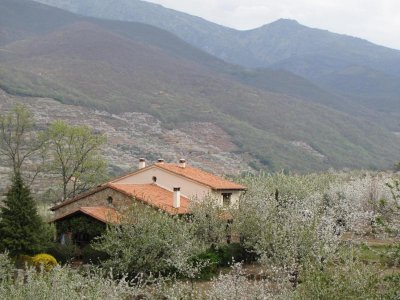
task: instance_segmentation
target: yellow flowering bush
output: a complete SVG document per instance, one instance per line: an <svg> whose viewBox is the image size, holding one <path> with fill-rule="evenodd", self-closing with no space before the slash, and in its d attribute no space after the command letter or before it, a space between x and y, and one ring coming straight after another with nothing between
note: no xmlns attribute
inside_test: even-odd
<svg viewBox="0 0 400 300"><path fill-rule="evenodd" d="M58 264L56 259L51 255L43 253L42 254L38 254L32 257L31 262L32 260L32 265L36 267L36 268L40 268L43 265L44 270L49 271L55 267Z"/></svg>

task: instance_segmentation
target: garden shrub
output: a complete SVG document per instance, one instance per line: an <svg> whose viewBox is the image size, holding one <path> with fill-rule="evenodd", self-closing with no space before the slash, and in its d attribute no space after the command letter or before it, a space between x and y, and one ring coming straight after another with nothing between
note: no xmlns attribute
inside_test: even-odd
<svg viewBox="0 0 400 300"><path fill-rule="evenodd" d="M219 257L220 262L220 266L228 266L232 265L233 262L239 262L246 261L246 262L251 259L251 253L248 253L244 247L238 243L234 243L230 244L224 245L219 248L217 252Z"/></svg>
<svg viewBox="0 0 400 300"><path fill-rule="evenodd" d="M388 250L387 261L388 266L393 267L399 267L400 265L400 243L399 243L395 245L394 245Z"/></svg>
<svg viewBox="0 0 400 300"><path fill-rule="evenodd" d="M393 275L388 275L384 277L382 285L383 288L384 286L384 294L382 298L385 299L400 299L400 290L399 285L400 287L400 274L391 274Z"/></svg>
<svg viewBox="0 0 400 300"><path fill-rule="evenodd" d="M17 268L22 269L28 267L32 265L32 257L28 255L17 255L19 256L15 257L15 264Z"/></svg>
<svg viewBox="0 0 400 300"><path fill-rule="evenodd" d="M86 245L82 250L82 259L84 263L87 263L98 264L107 259L109 259L109 255L106 253L105 252L94 249L91 245Z"/></svg>
<svg viewBox="0 0 400 300"><path fill-rule="evenodd" d="M58 264L56 259L51 255L43 253L39 254L38 254L32 257L32 265L34 266L38 269L42 267L43 265L44 270L49 271L55 267Z"/></svg>
<svg viewBox="0 0 400 300"><path fill-rule="evenodd" d="M5 281L11 278L11 275L14 268L13 262L12 261L8 255L8 253L0 253L0 282Z"/></svg>
<svg viewBox="0 0 400 300"><path fill-rule="evenodd" d="M218 254L215 250L211 249L208 250L200 254L194 259L196 263L207 262L206 266L202 269L198 277L204 280L208 280L214 277L217 273L218 266L220 265L220 258Z"/></svg>
<svg viewBox="0 0 400 300"><path fill-rule="evenodd" d="M47 253L48 253L55 257L58 262L63 263L63 264L68 263L75 257L76 253L77 250L75 245L71 242L67 242L67 243L63 245L58 243L54 243L47 251Z"/></svg>

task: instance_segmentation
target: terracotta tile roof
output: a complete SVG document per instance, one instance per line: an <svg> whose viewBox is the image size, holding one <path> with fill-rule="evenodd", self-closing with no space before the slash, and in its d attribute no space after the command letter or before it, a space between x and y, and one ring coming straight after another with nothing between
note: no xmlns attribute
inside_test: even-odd
<svg viewBox="0 0 400 300"><path fill-rule="evenodd" d="M235 183L197 168L186 165L185 169L179 166L180 165L165 163L155 163L154 165L160 168L174 173L178 175L182 176L210 187L215 190L246 190L246 187Z"/></svg>
<svg viewBox="0 0 400 300"><path fill-rule="evenodd" d="M169 191L154 184L122 184L110 183L106 185L112 188L123 193L131 196L138 200L143 202L149 205L165 211L171 214L187 214L190 201L187 197L181 196L181 205L178 209L173 207L173 192Z"/></svg>
<svg viewBox="0 0 400 300"><path fill-rule="evenodd" d="M184 214L188 213L188 208L190 200L185 197L181 196L181 208L174 208L172 204L173 192L166 190L155 184L119 184L118 181L122 179L147 169L157 167L177 175L210 187L211 189L218 190L246 190L246 187L235 183L218 176L212 174L190 166L183 168L175 164L157 163L137 171L113 180L89 191L81 194L72 199L67 200L51 208L54 211L62 207L96 193L105 189L110 188L126 195L134 197L138 200L147 204L165 211L171 214Z"/></svg>
<svg viewBox="0 0 400 300"><path fill-rule="evenodd" d="M113 224L119 224L121 220L121 214L117 212L114 208L110 207L107 207L97 206L95 207L81 207L77 209L67 213L52 220L52 222L63 219L67 217L76 213L80 212L104 223Z"/></svg>
<svg viewBox="0 0 400 300"><path fill-rule="evenodd" d="M187 197L181 196L181 208L174 208L172 204L173 192L169 191L154 184L124 184L109 183L93 189L85 193L79 195L72 199L63 202L51 208L52 212L62 207L103 190L109 188L124 194L131 197L135 197L136 199L154 207L161 209L171 214L184 214L188 213L188 208L190 201Z"/></svg>

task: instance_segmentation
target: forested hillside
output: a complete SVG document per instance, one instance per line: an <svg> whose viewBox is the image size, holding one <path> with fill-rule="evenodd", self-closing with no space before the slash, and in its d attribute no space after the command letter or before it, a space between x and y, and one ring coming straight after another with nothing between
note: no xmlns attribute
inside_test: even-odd
<svg viewBox="0 0 400 300"><path fill-rule="evenodd" d="M222 61L196 49L169 33L144 24L101 20L77 16L33 2L19 0L2 2L1 16L4 40L0 57L0 85L8 93L17 95L47 97L55 99L63 103L81 105L117 113L127 111L148 113L159 119L169 128L176 128L188 122L210 122L225 130L238 148L237 153L253 157L251 164L254 168L303 170L350 167L362 167L375 168L391 166L396 159L399 142L396 136L380 126L315 103L312 97L301 96L302 86L307 88L315 94L314 99L337 99L338 96L332 95L296 76L280 72L282 77L271 75L273 71L257 71L258 75ZM295 83L292 91L286 92L282 84L287 76ZM257 80L277 83L268 88L263 85L257 88ZM49 14L59 16L56 20L45 17Z"/></svg>

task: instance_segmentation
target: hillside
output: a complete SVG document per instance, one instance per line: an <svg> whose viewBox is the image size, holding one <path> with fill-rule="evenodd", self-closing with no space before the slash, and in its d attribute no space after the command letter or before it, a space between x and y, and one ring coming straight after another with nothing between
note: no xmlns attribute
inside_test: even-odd
<svg viewBox="0 0 400 300"><path fill-rule="evenodd" d="M84 15L111 19L142 22L170 31L192 45L228 62L256 69L270 68L289 71L313 81L313 86L308 94L306 85L301 85L296 91L301 91L296 97L320 103L353 115L379 123L393 131L400 131L400 126L397 120L400 115L400 111L397 106L389 112L381 107L388 108L399 102L400 96L396 88L388 92L386 81L391 76L390 81L396 82L400 81L400 51L379 46L358 38L332 33L328 31L306 27L293 20L282 19L252 30L240 31L224 27L194 16L166 8L160 5L138 0L120 0L116 1L100 0L95 4L76 0L39 0L37 1L60 7ZM234 78L267 90L275 84L268 84L268 77L263 76L264 70L254 78L243 73ZM284 88L278 91L291 95L291 76L284 76L284 80L276 85ZM354 76L345 76L349 68L365 69L367 72ZM315 85L327 89L331 92L317 97ZM375 72L374 78L369 77L370 71ZM274 74L273 78L280 78ZM346 88L351 87L351 92Z"/></svg>
<svg viewBox="0 0 400 300"><path fill-rule="evenodd" d="M30 96L49 97L65 103L87 106L115 113L136 112L151 114L162 122L166 128L179 128L189 122L205 122L213 124L225 131L236 146L235 153L252 157L248 162L251 166L277 170L282 168L297 170L325 169L331 167L367 167L376 168L390 166L397 158L398 140L393 134L378 126L325 107L279 92L269 92L236 82L232 75L237 66L228 65L198 50L190 52L191 47L178 47L179 51L174 51L172 45L169 50L161 41L169 41L171 35L155 28L136 23L106 22L77 16L73 21L53 31L34 32L22 40L18 38L2 47L0 58L0 86L10 94ZM8 32L12 32L13 25L26 23L27 29L23 32L29 32L29 24L23 20L8 23ZM37 4L37 10L48 14L52 8ZM150 38L146 33L152 32L158 38ZM8 1L9 10L15 1ZM34 22L48 22L38 18Z"/></svg>
<svg viewBox="0 0 400 300"><path fill-rule="evenodd" d="M319 74L333 71L339 67L346 66L350 63L365 65L394 74L400 75L400 51L390 49L370 43L364 40L304 26L293 20L281 19L277 21L252 30L240 31L218 25L200 18L170 9L156 4L138 0L99 0L94 4L89 2L76 0L37 0L37 1L72 11L79 14L103 18L140 22L153 25L168 30L193 45L227 61L251 67L259 68L279 64L289 64L289 60L295 61L316 57L327 62L334 59L333 63L329 64L322 68L322 64L315 66L310 65L302 67L293 65L292 69L298 73L310 76L316 76L315 71Z"/></svg>
<svg viewBox="0 0 400 300"><path fill-rule="evenodd" d="M130 112L115 114L74 105L66 105L52 99L37 97L25 97L10 95L0 89L0 109L2 113L9 111L17 102L23 102L34 116L38 128L43 129L52 121L59 119L65 120L70 124L84 124L107 136L107 144L104 149L103 154L109 163L111 174L116 175L134 170L137 166L139 157L145 157L148 162L153 162L162 157L167 161L176 162L182 157L187 157L190 164L220 174L237 175L241 172L252 171L248 166L251 157L233 153L239 149L232 143L228 134L219 127L207 122L198 123L194 122L189 122L179 128L171 129L165 128L161 122L152 116L144 113ZM0 161L0 195L8 184L10 170L4 161ZM42 180L50 180L45 176L41 176L36 186L47 186Z"/></svg>

